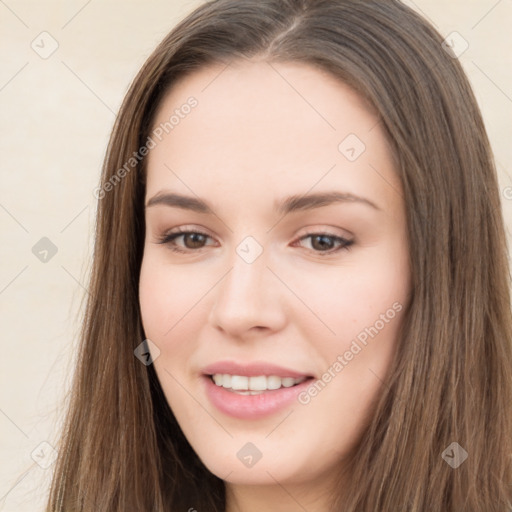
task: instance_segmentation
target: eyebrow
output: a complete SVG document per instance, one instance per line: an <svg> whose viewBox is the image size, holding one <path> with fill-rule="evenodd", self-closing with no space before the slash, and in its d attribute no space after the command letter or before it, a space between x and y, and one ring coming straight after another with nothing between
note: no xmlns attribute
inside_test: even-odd
<svg viewBox="0 0 512 512"><path fill-rule="evenodd" d="M274 203L274 210L279 214L284 215L292 212L299 211L309 210L326 206L337 203L357 203L369 206L376 210L381 210L375 203L366 198L349 193L334 191L318 193L303 195L293 195L282 200L276 200ZM184 209L204 214L213 213L211 205L206 201L196 197L182 195L174 193L169 193L161 191L151 198L146 204L146 208L158 205L162 205Z"/></svg>

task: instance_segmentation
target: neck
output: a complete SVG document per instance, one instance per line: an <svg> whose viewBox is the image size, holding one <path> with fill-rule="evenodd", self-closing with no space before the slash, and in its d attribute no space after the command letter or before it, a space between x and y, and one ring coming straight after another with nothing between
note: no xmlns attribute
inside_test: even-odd
<svg viewBox="0 0 512 512"><path fill-rule="evenodd" d="M280 482L269 474L270 478L275 483L266 485L251 485L226 482L226 512L260 512L264 510L272 510L272 512L316 512L327 512L331 511L330 504L333 499L332 489L335 483L324 478L318 482L297 484Z"/></svg>

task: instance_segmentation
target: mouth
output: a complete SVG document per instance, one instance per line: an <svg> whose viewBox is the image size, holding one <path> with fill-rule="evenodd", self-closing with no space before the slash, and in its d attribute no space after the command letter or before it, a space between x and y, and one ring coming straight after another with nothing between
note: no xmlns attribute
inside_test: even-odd
<svg viewBox="0 0 512 512"><path fill-rule="evenodd" d="M256 375L251 376L221 373L207 373L202 376L204 385L203 391L211 404L220 412L231 417L244 420L257 420L266 418L296 404L300 393L304 393L315 377L304 375L300 376Z"/></svg>
<svg viewBox="0 0 512 512"><path fill-rule="evenodd" d="M241 395L258 395L279 390L283 388L289 388L297 386L308 380L312 380L313 376L302 376L297 378L291 377L282 377L275 375L265 376L267 375L251 376L247 376L227 374L216 373L214 374L206 375L217 387L225 389L227 391Z"/></svg>

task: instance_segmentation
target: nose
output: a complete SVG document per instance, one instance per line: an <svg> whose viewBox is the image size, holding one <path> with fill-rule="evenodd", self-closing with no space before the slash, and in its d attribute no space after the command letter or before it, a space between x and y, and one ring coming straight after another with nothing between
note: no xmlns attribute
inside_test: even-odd
<svg viewBox="0 0 512 512"><path fill-rule="evenodd" d="M275 275L267 266L268 260L265 250L255 261L247 262L236 251L230 261L231 269L215 288L214 302L209 314L209 323L215 328L234 338L242 338L252 332L265 331L272 332L283 328L285 321L284 288Z"/></svg>

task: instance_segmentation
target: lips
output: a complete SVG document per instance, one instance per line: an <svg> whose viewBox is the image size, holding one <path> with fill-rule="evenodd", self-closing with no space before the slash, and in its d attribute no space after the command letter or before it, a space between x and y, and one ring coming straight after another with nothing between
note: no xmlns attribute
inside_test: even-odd
<svg viewBox="0 0 512 512"><path fill-rule="evenodd" d="M311 374L264 362L257 362L245 365L229 361L220 361L203 368L203 374L202 379L204 392L213 406L224 414L238 419L253 420L271 415L291 406L296 403L298 394L304 391L314 378ZM281 385L276 389L271 389L279 383Z"/></svg>
<svg viewBox="0 0 512 512"><path fill-rule="evenodd" d="M299 384L288 388L282 387L279 389L260 392L257 394L245 394L249 392L238 392L220 387L215 384L209 376L203 376L202 381L203 392L209 401L217 410L225 415L235 418L245 420L255 420L264 418L281 412L286 409L297 405L298 401L298 395L306 390L313 379L307 379Z"/></svg>

